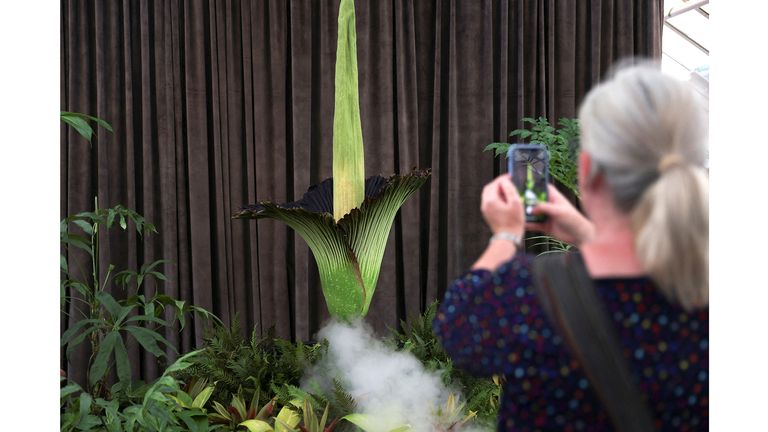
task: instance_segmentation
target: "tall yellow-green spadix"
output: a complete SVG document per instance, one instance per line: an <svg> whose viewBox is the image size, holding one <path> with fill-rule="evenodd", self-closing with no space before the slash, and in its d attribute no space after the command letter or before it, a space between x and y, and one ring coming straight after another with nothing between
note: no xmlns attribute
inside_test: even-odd
<svg viewBox="0 0 768 432"><path fill-rule="evenodd" d="M335 106L333 128L333 215L336 222L363 202L365 192L364 149L360 114L359 99L355 15L354 0L341 0L338 18L338 30L335 84Z"/></svg>

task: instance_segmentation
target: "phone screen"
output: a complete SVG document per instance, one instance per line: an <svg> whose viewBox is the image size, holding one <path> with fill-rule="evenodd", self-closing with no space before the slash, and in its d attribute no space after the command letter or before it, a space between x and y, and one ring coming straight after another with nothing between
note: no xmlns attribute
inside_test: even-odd
<svg viewBox="0 0 768 432"><path fill-rule="evenodd" d="M513 182L518 191L525 210L526 220L530 222L543 221L547 218L543 215L533 215L532 210L538 202L546 202L548 198L547 186L548 182L548 170L549 166L548 153L545 147L537 144L513 144L510 148L508 154L509 171Z"/></svg>

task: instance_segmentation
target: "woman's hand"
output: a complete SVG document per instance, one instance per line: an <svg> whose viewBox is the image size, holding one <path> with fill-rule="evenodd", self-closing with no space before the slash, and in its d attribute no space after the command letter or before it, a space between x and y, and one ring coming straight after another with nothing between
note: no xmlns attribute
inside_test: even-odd
<svg viewBox="0 0 768 432"><path fill-rule="evenodd" d="M486 222L494 234L504 231L515 235L522 239L524 231L525 220L523 206L518 193L510 178L509 174L503 174L486 185L482 191L481 204L481 211ZM493 272L503 263L509 260L517 252L517 247L513 242L503 241L492 241L474 264L471 269L486 269Z"/></svg>
<svg viewBox="0 0 768 432"><path fill-rule="evenodd" d="M481 211L486 222L494 234L503 231L509 232L522 237L524 230L525 220L523 206L518 193L508 174L502 174L485 186L482 192L481 203Z"/></svg>
<svg viewBox="0 0 768 432"><path fill-rule="evenodd" d="M569 200L560 193L554 185L548 184L549 197L549 201L540 203L534 208L533 213L546 215L548 219L544 222L529 222L524 227L528 230L543 232L565 242L578 246L591 238L594 234L594 225L572 205Z"/></svg>

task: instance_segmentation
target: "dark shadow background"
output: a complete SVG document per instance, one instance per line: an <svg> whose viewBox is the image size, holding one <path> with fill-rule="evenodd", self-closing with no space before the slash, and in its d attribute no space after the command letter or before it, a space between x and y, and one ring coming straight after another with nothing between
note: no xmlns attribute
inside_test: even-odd
<svg viewBox="0 0 768 432"><path fill-rule="evenodd" d="M244 332L275 327L277 336L298 340L311 340L327 316L314 261L304 241L278 222L233 220L229 217L239 206L269 199L280 202L297 200L311 185L331 176L332 127L338 2L334 0L251 1L211 0L61 1L61 109L95 115L112 123L114 134L100 130L92 148L70 128L61 127L61 217L93 208L94 195L102 208L122 204L139 212L158 227L159 233L142 240L132 232L115 231L104 236L100 259L121 269L163 258L173 261L164 267L168 294L210 310L228 323L237 313ZM405 204L393 227L367 321L380 333L419 312L442 294L447 284L476 258L490 237L478 210L481 187L501 172L501 162L481 150L490 142L503 141L523 116L575 117L580 99L617 59L629 56L660 57L663 0L573 0L469 1L385 0L356 2L360 96L367 176L432 167L433 178ZM182 332L169 331L166 336L184 353L201 342L204 324L197 319ZM134 370L145 379L156 378L161 367L135 344L128 346ZM83 348L61 363L72 379L83 383L89 353ZM71 320L62 314L61 332ZM83 259L72 254L70 267ZM149 294L159 287L149 284L145 289Z"/></svg>

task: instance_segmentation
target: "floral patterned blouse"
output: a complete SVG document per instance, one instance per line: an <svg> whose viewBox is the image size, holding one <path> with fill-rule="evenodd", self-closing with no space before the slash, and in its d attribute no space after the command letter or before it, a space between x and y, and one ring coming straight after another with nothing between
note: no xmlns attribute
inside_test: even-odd
<svg viewBox="0 0 768 432"><path fill-rule="evenodd" d="M519 254L492 273L486 270L468 271L449 286L433 324L433 330L457 366L477 375L505 374L506 379L498 419L498 431L596 431L613 430L610 420L582 370L542 310L532 285L532 256ZM653 416L657 430L685 431L708 430L708 308L690 313L664 299L649 278L601 278L593 281L621 340L624 357L629 361L639 389L644 396Z"/></svg>

